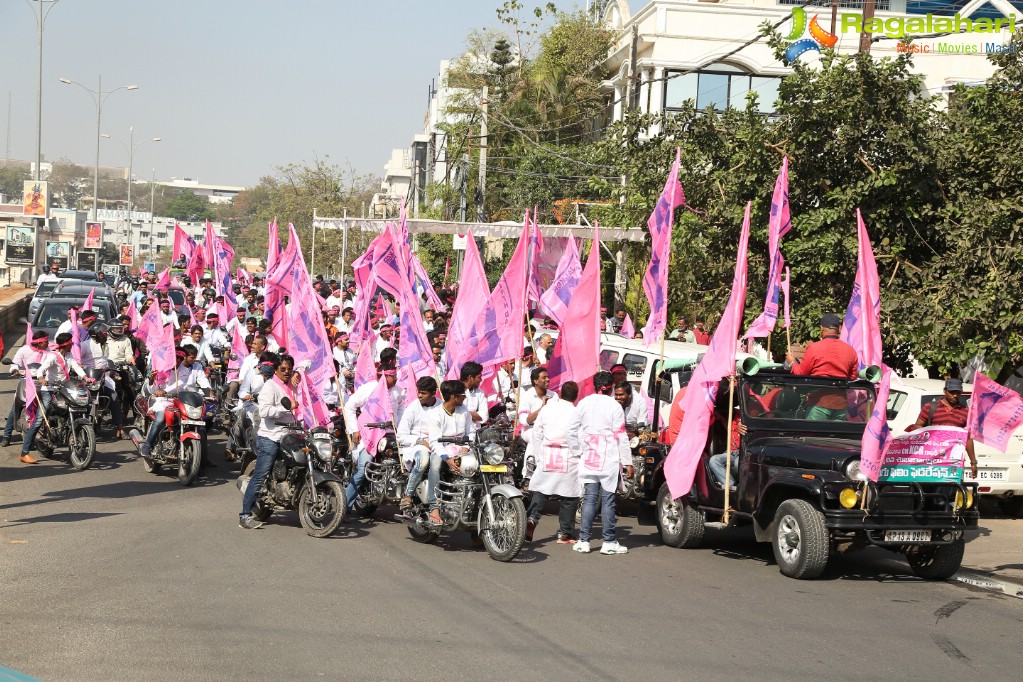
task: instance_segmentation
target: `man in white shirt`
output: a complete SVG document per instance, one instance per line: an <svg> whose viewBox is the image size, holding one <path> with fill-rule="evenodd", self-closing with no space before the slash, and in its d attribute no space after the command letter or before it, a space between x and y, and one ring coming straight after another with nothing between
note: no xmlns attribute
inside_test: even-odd
<svg viewBox="0 0 1023 682"><path fill-rule="evenodd" d="M427 468L436 468L438 479L441 461L440 456L432 454L429 438L432 411L438 408L437 391L438 385L433 377L428 376L417 379L417 400L410 403L403 413L397 428L396 437L404 466L411 471L399 507L403 513L413 505L412 497ZM427 495L434 495L431 490Z"/></svg>
<svg viewBox="0 0 1023 682"><path fill-rule="evenodd" d="M275 362L273 377L260 389L257 407L259 422L255 442L256 463L245 490L242 509L239 518L239 526L245 529L259 528L263 523L252 516L252 511L257 497L278 453L281 441L288 432L289 425L296 420L294 410L299 408L290 387L290 383L293 366L290 359L279 360Z"/></svg>
<svg viewBox="0 0 1023 682"><path fill-rule="evenodd" d="M10 366L11 377L16 378L22 374L28 374L28 365L41 365L44 359L50 354L48 350L49 336L44 330L36 330L30 343L23 345L16 353ZM15 401L13 400L0 444L0 447L8 447L10 443L16 418L15 411Z"/></svg>
<svg viewBox="0 0 1023 682"><path fill-rule="evenodd" d="M376 341L374 357L375 361L380 362L380 353L386 348L393 347L392 333L393 325L388 323L385 323L380 327L379 336Z"/></svg>
<svg viewBox="0 0 1023 682"><path fill-rule="evenodd" d="M554 342L553 337L547 333L543 333L538 337L536 344L536 359L538 364L544 366L549 362Z"/></svg>
<svg viewBox="0 0 1023 682"><path fill-rule="evenodd" d="M160 379L156 371L151 372L149 377L152 399L150 409L154 414L154 419L150 426L145 443L140 446L140 453L144 458L149 457L161 427L165 425L165 410L171 403L171 397L188 388L201 388L208 397L212 395L211 386L202 367L196 361L196 353L194 347L190 346L176 351L178 364L174 372L169 372L166 378Z"/></svg>
<svg viewBox="0 0 1023 682"><path fill-rule="evenodd" d="M339 375L345 394L350 393L353 389L355 364L357 357L349 346L350 342L350 338L348 333L340 333L337 338L332 353L334 360L337 362Z"/></svg>
<svg viewBox="0 0 1023 682"><path fill-rule="evenodd" d="M219 313L211 312L206 317L206 327L204 333L204 339L210 348L226 348L231 345L230 338L227 333L220 325Z"/></svg>
<svg viewBox="0 0 1023 682"><path fill-rule="evenodd" d="M236 312L236 317L227 322L223 329L230 339L230 337L233 333L233 331L236 326L240 326L240 331L244 337L245 331L246 313L245 309L239 306Z"/></svg>
<svg viewBox="0 0 1023 682"><path fill-rule="evenodd" d="M551 400L557 401L559 396L548 390L550 382L547 370L541 367L535 367L531 373L531 380L532 386L530 390L520 389L518 416L522 428L520 435L527 444L522 466L522 479L529 479L535 466L536 459L532 439L532 427L544 406Z"/></svg>
<svg viewBox="0 0 1023 682"><path fill-rule="evenodd" d="M634 474L628 439L625 430L625 416L621 406L611 396L613 378L609 372L600 371L593 378L595 394L588 396L580 401L567 433L567 441L573 453L581 458L578 477L583 486L583 504L579 540L572 548L577 552L590 553L590 538L599 500L603 531L601 553L606 555L625 554L628 550L617 542L616 535L615 498L622 473L631 478Z"/></svg>
<svg viewBox="0 0 1023 682"><path fill-rule="evenodd" d="M531 541L549 497L560 496L559 527L556 544L574 544L575 519L579 501L578 458L573 456L568 445L567 434L576 412L574 403L580 393L576 382L566 382L562 387L560 399L547 405L540 413L534 425L533 438L539 461L529 483L531 495L528 510L526 540Z"/></svg>
<svg viewBox="0 0 1023 682"><path fill-rule="evenodd" d="M393 418L396 423L400 422L403 415L404 393L397 385L397 373L392 363L388 362L381 365L378 369L378 379L364 384L357 389L344 405L344 413L347 432L351 435L354 448L352 455L355 464L352 476L346 490L346 496L349 512L353 509L358 491L364 479L366 466L376 453L369 453L361 441L357 413L369 400L381 380L386 381L393 410Z"/></svg>
<svg viewBox="0 0 1023 682"><path fill-rule="evenodd" d="M39 380L39 393L40 407L37 417L24 435L20 460L25 463L36 463L35 459L29 454L36 434L42 423L44 414L50 403L53 384L69 379L72 373L81 379L85 374L83 368L73 358L71 352L73 342L70 333L58 334L55 341L57 347L55 351L48 352L33 375Z"/></svg>
<svg viewBox="0 0 1023 682"><path fill-rule="evenodd" d="M59 281L59 264L56 262L52 262L48 271L44 271L38 276L36 284L37 289L43 281Z"/></svg>
<svg viewBox="0 0 1023 682"><path fill-rule="evenodd" d="M489 418L487 398L481 389L483 366L473 361L467 361L460 370L460 378L466 388L466 397L463 404L469 413L473 421L479 426L487 423Z"/></svg>
<svg viewBox="0 0 1023 682"><path fill-rule="evenodd" d="M239 380L231 382L228 386L227 397L231 399L237 397L240 386L240 381L251 370L258 364L260 356L266 349L266 339L261 336L257 335L253 337L249 347L250 353L242 360L238 374Z"/></svg>
<svg viewBox="0 0 1023 682"><path fill-rule="evenodd" d="M622 407L625 417L625 423L637 426L648 424L647 406L641 396L638 396L630 383L626 381L615 383L614 390L614 398Z"/></svg>
<svg viewBox="0 0 1023 682"><path fill-rule="evenodd" d="M440 387L444 403L431 413L430 436L431 450L435 456L439 456L442 462L446 462L450 470L456 474L460 473L459 467L460 457L468 451L468 446L440 443L441 438L461 437L470 438L474 435L476 429L475 424L463 404L466 393L464 384L460 381L449 380L442 383ZM442 526L443 522L436 499L435 491L439 481L439 466L435 474L432 465L428 477L428 481L431 499L427 501L431 509L427 524L434 526Z"/></svg>
<svg viewBox="0 0 1023 682"><path fill-rule="evenodd" d="M510 359L500 366L492 383L493 392L488 397L488 404L495 404L507 412L509 418L515 419L514 406L513 402L509 408L508 400L510 396L514 400L514 374L515 364L514 360Z"/></svg>
<svg viewBox="0 0 1023 682"><path fill-rule="evenodd" d="M341 312L340 317L334 320L334 324L340 334L350 334L354 326L354 310L350 307L345 307Z"/></svg>

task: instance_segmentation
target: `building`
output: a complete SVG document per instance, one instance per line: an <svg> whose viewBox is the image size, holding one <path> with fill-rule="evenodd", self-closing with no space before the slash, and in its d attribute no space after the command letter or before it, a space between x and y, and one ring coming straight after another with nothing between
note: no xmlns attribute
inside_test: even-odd
<svg viewBox="0 0 1023 682"><path fill-rule="evenodd" d="M206 197L211 204L227 204L232 202L235 196L247 188L244 187L204 183L188 178L172 178L167 181L157 181L156 184L181 191L192 191L195 195Z"/></svg>
<svg viewBox="0 0 1023 682"><path fill-rule="evenodd" d="M763 22L778 23L778 30L785 36L792 30L795 7L805 4L802 0L652 0L631 13L629 0L605 0L596 6L605 24L617 32L617 38L606 63L609 75L606 85L613 103L613 119L618 121L629 107L648 113L670 112L692 99L698 108L745 107L746 95L751 89L759 95L759 108L766 113L774 112L779 80L792 70L778 59L764 37L758 37ZM995 69L986 57L990 47L1010 45L1011 32L1006 28L996 33L963 33L914 38L914 44L929 51L914 54L913 69L924 77L925 94L947 93L955 84L984 81ZM1007 17L1017 13L1023 28L1023 15L1007 0L971 0L963 6L910 0L877 0L875 16L890 25L910 28L912 24L899 23L915 18L921 21L927 12L949 17L958 7L960 18ZM863 0L839 0L835 50L844 55L858 51L860 35L855 25L862 17ZM870 53L876 58L897 56L900 40L875 33ZM822 29L831 32L831 3L824 0L818 8L806 7L807 18L816 16ZM819 58L812 50L800 59ZM749 44L735 52L747 40Z"/></svg>

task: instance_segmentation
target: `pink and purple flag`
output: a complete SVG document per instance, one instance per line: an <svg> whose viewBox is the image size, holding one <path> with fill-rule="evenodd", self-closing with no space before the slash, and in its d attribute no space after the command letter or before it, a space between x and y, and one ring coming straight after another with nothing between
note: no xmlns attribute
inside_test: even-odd
<svg viewBox="0 0 1023 682"><path fill-rule="evenodd" d="M788 160L785 156L774 189L770 211L768 255L770 262L766 296L763 313L753 322L744 338L766 338L775 328L778 316L781 290L781 278L784 265L784 260L780 248L781 239L791 230L791 218L788 194Z"/></svg>
<svg viewBox="0 0 1023 682"><path fill-rule="evenodd" d="M190 259L197 246L196 242L176 222L175 229L174 240L172 254L172 262L176 262L183 257L186 261Z"/></svg>
<svg viewBox="0 0 1023 682"><path fill-rule="evenodd" d="M540 271L541 254L544 248L544 241L538 225L538 208L534 207L532 218L532 226L530 234L530 243L528 257L529 276L528 285L528 300L538 302L544 291Z"/></svg>
<svg viewBox="0 0 1023 682"><path fill-rule="evenodd" d="M861 449L860 470L870 481L877 482L879 477L886 450L891 437L890 429L887 422L887 408L892 372L889 367L882 365L882 377L877 386L876 397L861 440Z"/></svg>
<svg viewBox="0 0 1023 682"><path fill-rule="evenodd" d="M562 326L569 303L582 275L582 269L577 245L574 236L570 235L561 258L558 264L554 279L551 285L541 296L539 305L540 309L546 316L551 318L558 326Z"/></svg>
<svg viewBox="0 0 1023 682"><path fill-rule="evenodd" d="M300 419L308 430L320 426L324 426L330 423L330 413L322 397L322 393L314 388L308 375L302 372L302 378L295 392L299 407Z"/></svg>
<svg viewBox="0 0 1023 682"><path fill-rule="evenodd" d="M82 359L82 352L81 345L83 341L81 334L81 329L79 323L77 311L71 310L69 314L71 324L72 346L71 350L72 356L77 362L81 363ZM88 336L84 339L88 341Z"/></svg>
<svg viewBox="0 0 1023 682"><path fill-rule="evenodd" d="M94 297L95 293L95 288L91 288L89 293L82 306L83 311L89 310L89 311L93 310Z"/></svg>
<svg viewBox="0 0 1023 682"><path fill-rule="evenodd" d="M27 425L32 425L35 421L39 414L40 402L34 379L27 371L24 380L24 399L25 403L24 414Z"/></svg>
<svg viewBox="0 0 1023 682"><path fill-rule="evenodd" d="M644 341L645 345L650 346L662 336L667 325L668 271L671 247L671 237L675 208L685 204L685 196L678 178L680 163L680 148L678 150L663 191L648 221L648 226L651 236L651 259L643 279L643 286L651 310L645 330Z"/></svg>
<svg viewBox="0 0 1023 682"><path fill-rule="evenodd" d="M436 311L442 312L446 311L446 306L436 292L423 265L415 254L411 254L411 263L413 267L414 276L418 283L420 289L425 293L428 302L431 308ZM416 304L418 310L418 300Z"/></svg>
<svg viewBox="0 0 1023 682"><path fill-rule="evenodd" d="M276 218L269 223L268 240L267 273L273 270L276 265L281 252L278 223Z"/></svg>
<svg viewBox="0 0 1023 682"><path fill-rule="evenodd" d="M590 254L578 285L567 307L564 322L567 333L559 334L547 365L552 390L556 390L569 381L574 381L582 386L591 382L593 376L599 368L600 324L600 255L599 231L595 225Z"/></svg>
<svg viewBox="0 0 1023 682"><path fill-rule="evenodd" d="M462 347L471 330L473 324L485 307L490 295L490 290L480 255L470 229L466 236L467 240L461 275L461 283L453 308L448 330L448 338L445 347L446 361L448 369L447 379L458 379L456 368L458 358L454 357Z"/></svg>
<svg viewBox="0 0 1023 682"><path fill-rule="evenodd" d="M787 266L785 269L785 274L781 282L781 288L784 300L784 319L783 328L787 329L791 327L790 312L790 271Z"/></svg>
<svg viewBox="0 0 1023 682"><path fill-rule="evenodd" d="M165 291L169 290L171 283L169 272L169 266L163 271L161 272L156 283L155 288L159 290Z"/></svg>
<svg viewBox="0 0 1023 682"><path fill-rule="evenodd" d="M169 372L175 370L176 362L173 325L163 325L162 317L158 306L152 304L143 316L138 332L138 336L144 336L144 340L150 355L151 368L159 372Z"/></svg>
<svg viewBox="0 0 1023 682"><path fill-rule="evenodd" d="M857 209L858 257L858 267L851 297L843 322L840 338L856 350L861 370L869 366L883 364L880 325L880 311L881 307L879 278L870 239L859 208Z"/></svg>
<svg viewBox="0 0 1023 682"><path fill-rule="evenodd" d="M1023 423L1023 398L1015 391L999 384L978 371L974 378L973 391L970 400L970 415L967 429L974 440L995 448L1005 454L1012 433Z"/></svg>
<svg viewBox="0 0 1023 682"><path fill-rule="evenodd" d="M367 337L361 342L354 369L354 388L356 389L376 378L376 368L374 359L375 355L376 336L371 330Z"/></svg>
<svg viewBox="0 0 1023 682"><path fill-rule="evenodd" d="M633 323L630 316L626 314L620 330L620 334L627 339L631 339L635 337L635 331Z"/></svg>
<svg viewBox="0 0 1023 682"><path fill-rule="evenodd" d="M394 409L385 377L380 377L375 388L362 408L357 422L362 441L369 453L376 453L377 445L385 432L381 429L368 427L367 424L374 423L388 422L393 419Z"/></svg>
<svg viewBox="0 0 1023 682"><path fill-rule="evenodd" d="M665 461L664 472L672 499L680 498L690 492L707 442L707 437L721 380L735 373L738 338L741 331L747 287L748 244L750 225L750 203L746 208L739 241L732 290L720 322L715 330L706 353L693 374L682 402L685 413L680 432Z"/></svg>

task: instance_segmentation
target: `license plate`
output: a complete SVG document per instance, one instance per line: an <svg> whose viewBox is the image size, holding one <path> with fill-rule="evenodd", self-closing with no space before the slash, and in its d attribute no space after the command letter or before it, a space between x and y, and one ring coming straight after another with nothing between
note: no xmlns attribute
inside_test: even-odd
<svg viewBox="0 0 1023 682"><path fill-rule="evenodd" d="M977 479L998 480L1004 480L1006 473L1004 470L979 470Z"/></svg>
<svg viewBox="0 0 1023 682"><path fill-rule="evenodd" d="M204 426L206 425L204 421L194 420L182 420L181 424L189 425Z"/></svg>
<svg viewBox="0 0 1023 682"><path fill-rule="evenodd" d="M931 540L931 531L927 530L889 530L885 532L885 542L926 542Z"/></svg>
<svg viewBox="0 0 1023 682"><path fill-rule="evenodd" d="M480 470L483 473L507 473L508 470L507 465L502 464L500 465L481 465Z"/></svg>

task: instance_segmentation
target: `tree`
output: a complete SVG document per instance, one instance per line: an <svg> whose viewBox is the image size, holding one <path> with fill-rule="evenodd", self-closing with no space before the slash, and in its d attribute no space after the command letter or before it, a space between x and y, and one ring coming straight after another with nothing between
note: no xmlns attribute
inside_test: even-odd
<svg viewBox="0 0 1023 682"><path fill-rule="evenodd" d="M31 174L27 169L17 168L13 167L0 167L0 194L4 195L8 201L21 201L22 194L24 186L24 182L31 179Z"/></svg>
<svg viewBox="0 0 1023 682"><path fill-rule="evenodd" d="M87 169L72 162L65 158L63 158L52 164L52 170L47 178L51 197L51 203L63 208L79 208L79 202L85 194L92 195L92 173Z"/></svg>
<svg viewBox="0 0 1023 682"><path fill-rule="evenodd" d="M215 214L206 197L197 195L192 190L184 190L166 202L165 209L167 216L184 221L202 221L213 218Z"/></svg>

